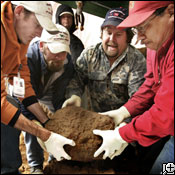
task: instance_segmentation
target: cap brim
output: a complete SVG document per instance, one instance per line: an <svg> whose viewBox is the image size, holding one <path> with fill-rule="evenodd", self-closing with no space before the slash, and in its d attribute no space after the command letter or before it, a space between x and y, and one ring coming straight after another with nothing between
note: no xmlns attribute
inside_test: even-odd
<svg viewBox="0 0 175 175"><path fill-rule="evenodd" d="M122 21L121 19L121 21L117 20L118 21L114 20L116 21L112 20L107 20L106 22L105 20L101 27L103 28L104 27L110 25L114 26L118 26Z"/></svg>
<svg viewBox="0 0 175 175"><path fill-rule="evenodd" d="M47 43L49 49L51 53L55 53L54 54L66 51L67 52L70 54L71 54L70 49L70 47L68 45L60 43L56 42L58 43Z"/></svg>
<svg viewBox="0 0 175 175"><path fill-rule="evenodd" d="M65 14L68 14L72 16L74 15L70 12L63 12L58 16L61 16Z"/></svg>
<svg viewBox="0 0 175 175"><path fill-rule="evenodd" d="M134 27L144 22L148 17L152 15L155 10L150 11L145 13L134 13L130 15L125 19L124 20L124 21L120 23L117 27L117 29L123 29L127 28Z"/></svg>
<svg viewBox="0 0 175 175"><path fill-rule="evenodd" d="M53 23L51 19L45 16L40 15L35 13L35 15L38 21L43 28L48 31L58 31L58 29L54 23Z"/></svg>

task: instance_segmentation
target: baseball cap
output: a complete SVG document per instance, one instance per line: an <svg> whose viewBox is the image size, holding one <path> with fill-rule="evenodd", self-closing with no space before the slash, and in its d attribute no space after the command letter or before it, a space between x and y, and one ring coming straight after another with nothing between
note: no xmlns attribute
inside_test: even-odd
<svg viewBox="0 0 175 175"><path fill-rule="evenodd" d="M20 5L24 7L26 9L34 13L35 13L35 15L41 26L48 31L57 31L57 27L55 25L52 21L52 7L50 3L51 2L45 1L11 1L12 4L16 5Z"/></svg>
<svg viewBox="0 0 175 175"><path fill-rule="evenodd" d="M56 24L58 31L58 33L56 34L52 34L48 33L44 28L41 35L40 41L45 42L47 43L48 47L51 52L52 53L56 54L57 53L65 51L69 53L70 55L71 51L70 53L70 46L69 48L70 42L70 36L68 30L64 27L62 25Z"/></svg>
<svg viewBox="0 0 175 175"><path fill-rule="evenodd" d="M124 28L133 27L138 25L142 23L143 22L155 12L158 8L165 7L172 3L175 3L172 1L130 1L129 4L129 16L121 23L116 27L120 29Z"/></svg>
<svg viewBox="0 0 175 175"><path fill-rule="evenodd" d="M74 15L70 12L66 11L64 12L63 12L58 16L61 16L65 14L68 14L72 16Z"/></svg>
<svg viewBox="0 0 175 175"><path fill-rule="evenodd" d="M128 15L128 10L122 7L118 7L120 8L113 8L108 11L105 17L105 19L101 27L102 28L105 26L109 25L118 26Z"/></svg>

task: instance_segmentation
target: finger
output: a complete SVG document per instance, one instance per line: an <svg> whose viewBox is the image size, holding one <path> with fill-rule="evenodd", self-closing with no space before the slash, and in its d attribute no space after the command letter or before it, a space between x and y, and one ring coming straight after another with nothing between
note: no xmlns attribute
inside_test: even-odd
<svg viewBox="0 0 175 175"><path fill-rule="evenodd" d="M94 157L97 157L104 151L103 146L103 145L94 153Z"/></svg>
<svg viewBox="0 0 175 175"><path fill-rule="evenodd" d="M116 151L110 158L111 158L111 160L116 156L120 155L128 145L129 144L123 144L120 150Z"/></svg>
<svg viewBox="0 0 175 175"><path fill-rule="evenodd" d="M72 145L70 146L75 146L76 145L74 141L69 139L67 140L67 144Z"/></svg>
<svg viewBox="0 0 175 175"><path fill-rule="evenodd" d="M62 108L66 107L66 102L64 102L62 106Z"/></svg>
<svg viewBox="0 0 175 175"><path fill-rule="evenodd" d="M103 154L103 159L106 159L109 155L109 151L107 150L106 149L104 156Z"/></svg>
<svg viewBox="0 0 175 175"><path fill-rule="evenodd" d="M62 157L68 160L71 160L71 158L63 149L62 152L63 153Z"/></svg>
<svg viewBox="0 0 175 175"><path fill-rule="evenodd" d="M102 131L95 129L94 128L93 133L96 135L100 135L101 136Z"/></svg>
<svg viewBox="0 0 175 175"><path fill-rule="evenodd" d="M100 113L99 111L99 114L103 115L107 115L108 113L109 112L104 112Z"/></svg>

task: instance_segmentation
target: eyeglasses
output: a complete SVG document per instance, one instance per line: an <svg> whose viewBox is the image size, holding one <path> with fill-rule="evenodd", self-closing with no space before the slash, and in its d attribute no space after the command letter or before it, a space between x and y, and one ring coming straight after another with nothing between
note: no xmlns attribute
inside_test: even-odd
<svg viewBox="0 0 175 175"><path fill-rule="evenodd" d="M144 34L151 21L156 17L158 16L155 15L143 25L138 27L134 27L131 29L135 35L138 35L138 33L143 34Z"/></svg>

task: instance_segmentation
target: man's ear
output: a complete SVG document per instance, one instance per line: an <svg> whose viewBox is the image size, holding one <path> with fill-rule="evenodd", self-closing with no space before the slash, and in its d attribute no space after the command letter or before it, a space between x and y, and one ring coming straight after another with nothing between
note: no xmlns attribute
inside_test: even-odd
<svg viewBox="0 0 175 175"><path fill-rule="evenodd" d="M15 17L19 17L22 12L24 12L24 7L20 5L18 6L16 6L14 12Z"/></svg>
<svg viewBox="0 0 175 175"><path fill-rule="evenodd" d="M40 51L43 52L44 50L44 44L41 40L39 43L39 45Z"/></svg>
<svg viewBox="0 0 175 175"><path fill-rule="evenodd" d="M174 4L169 4L167 8L167 10L170 16L170 21L174 23Z"/></svg>

